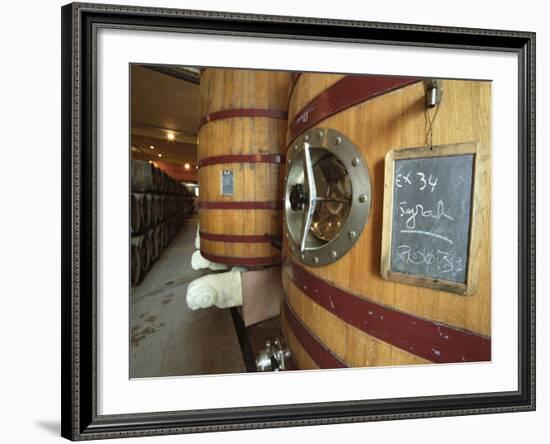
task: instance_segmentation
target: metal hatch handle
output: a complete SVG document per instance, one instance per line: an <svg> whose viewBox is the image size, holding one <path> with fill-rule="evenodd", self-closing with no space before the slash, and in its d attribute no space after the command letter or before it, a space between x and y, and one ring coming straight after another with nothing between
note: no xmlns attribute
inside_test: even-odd
<svg viewBox="0 0 550 444"><path fill-rule="evenodd" d="M300 245L300 251L302 254L305 250L305 246L308 232L309 232L316 207L317 196L316 192L316 188L310 152L310 146L308 142L304 142L303 148L304 154L304 169L305 173L304 180L306 187L308 199L304 213L304 219L302 229L302 233Z"/></svg>
<svg viewBox="0 0 550 444"><path fill-rule="evenodd" d="M334 129L326 127L313 127L297 137L288 151L285 175L284 196L285 226L284 235L291 255L302 264L312 267L321 267L329 265L341 259L357 242L367 223L371 200L371 179L367 163L358 147L345 135Z"/></svg>

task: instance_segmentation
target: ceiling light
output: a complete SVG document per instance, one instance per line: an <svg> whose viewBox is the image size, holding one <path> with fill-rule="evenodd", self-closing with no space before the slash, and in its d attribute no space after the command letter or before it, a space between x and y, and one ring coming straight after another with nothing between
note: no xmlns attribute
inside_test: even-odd
<svg viewBox="0 0 550 444"><path fill-rule="evenodd" d="M189 163L185 163L184 165L184 169L187 170L191 169L190 168L190 164Z"/></svg>
<svg viewBox="0 0 550 444"><path fill-rule="evenodd" d="M154 150L155 146L154 148L154 145L150 145L150 149L153 150Z"/></svg>
<svg viewBox="0 0 550 444"><path fill-rule="evenodd" d="M172 132L168 132L167 135L168 140L173 141L175 140L175 134Z"/></svg>
<svg viewBox="0 0 550 444"><path fill-rule="evenodd" d="M157 154L159 158L163 156L161 155L163 154L159 153Z"/></svg>

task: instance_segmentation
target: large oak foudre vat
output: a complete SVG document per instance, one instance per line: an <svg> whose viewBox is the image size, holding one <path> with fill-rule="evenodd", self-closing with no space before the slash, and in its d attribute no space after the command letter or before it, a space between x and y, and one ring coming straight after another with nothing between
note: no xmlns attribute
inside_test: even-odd
<svg viewBox="0 0 550 444"><path fill-rule="evenodd" d="M281 252L271 246L272 239L281 236L282 206L282 167L286 133L289 73L281 72L207 68L202 72L200 81L201 111L198 157L199 170L198 175L200 194L198 207L201 243L201 254L210 260L230 265L262 266L280 263Z"/></svg>
<svg viewBox="0 0 550 444"><path fill-rule="evenodd" d="M426 106L427 82L417 78L324 75L303 73L298 77L290 96L287 144L287 173L284 234L283 281L285 296L282 312L282 326L286 341L299 368L324 368L414 364L432 362L482 361L491 359L490 332L491 283L490 266L490 158L490 82L442 80L442 99L436 114ZM384 158L389 151L428 145L429 120L435 115L431 142L436 145L476 142L479 179L476 184L477 219L482 235L482 247L469 253L477 272L477 289L473 294L464 295L387 280L381 276L381 243L384 194ZM307 156L314 171L312 175L319 196L325 199L310 217L304 251L301 246L308 194L306 173L296 168L308 161L293 162L293 156ZM357 182L356 177L369 177L369 185ZM363 174L352 173L363 168Z"/></svg>

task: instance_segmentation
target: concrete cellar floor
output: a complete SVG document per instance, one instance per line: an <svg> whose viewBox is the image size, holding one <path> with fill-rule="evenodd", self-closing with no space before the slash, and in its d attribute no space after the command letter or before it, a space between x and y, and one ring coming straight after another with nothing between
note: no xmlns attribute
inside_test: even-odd
<svg viewBox="0 0 550 444"><path fill-rule="evenodd" d="M130 302L130 378L169 376L233 373L245 372L245 365L229 309L212 308L194 311L189 309L186 304L186 293L189 282L209 271L196 271L191 268L190 259L193 252L197 222L196 218L185 222L181 229L145 277L140 285L131 289Z"/></svg>

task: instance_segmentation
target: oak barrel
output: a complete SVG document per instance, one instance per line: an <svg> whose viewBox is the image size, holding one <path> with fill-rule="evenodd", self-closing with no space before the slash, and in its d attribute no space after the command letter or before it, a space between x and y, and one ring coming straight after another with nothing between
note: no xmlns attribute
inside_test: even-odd
<svg viewBox="0 0 550 444"><path fill-rule="evenodd" d="M146 234L147 240L149 244L150 252L150 259L152 262L156 261L159 256L160 249L155 234L155 230L154 228L149 230Z"/></svg>
<svg viewBox="0 0 550 444"><path fill-rule="evenodd" d="M290 95L287 146L294 148L294 140L313 128L329 128L337 131L353 142L367 163L372 193L368 218L356 242L347 253L329 265L307 266L293 255L285 234L282 277L285 296L282 309L282 329L294 360L300 369L399 365L441 362L484 361L491 359L490 335L491 331L491 260L490 256L491 134L490 119L491 86L489 82L444 80L440 82L443 93L433 125L432 145L455 144L469 142L479 142L477 154L481 180L475 185L482 247L469 253L479 276L476 292L467 296L383 279L381 275L382 226L384 193L384 158L390 150L427 146L426 82L421 79L366 76L346 76L302 73L297 79ZM435 116L432 109L427 116Z"/></svg>
<svg viewBox="0 0 550 444"><path fill-rule="evenodd" d="M138 233L141 228L141 222L142 202L136 193L131 193L130 198L131 196L131 218L130 216L131 233Z"/></svg>
<svg viewBox="0 0 550 444"><path fill-rule="evenodd" d="M198 207L201 243L201 254L212 261L231 265L256 266L280 264L281 251L271 246L272 239L281 237L282 205L282 178L287 116L289 74L282 72L208 68L201 73L200 86L200 109L201 117L198 135L198 178L200 193Z"/></svg>
<svg viewBox="0 0 550 444"><path fill-rule="evenodd" d="M145 273L149 270L152 260L151 262L150 246L146 235L132 237L132 248L135 248L139 256L139 261L141 272L141 276L145 275ZM137 272L133 274L137 276Z"/></svg>
<svg viewBox="0 0 550 444"><path fill-rule="evenodd" d="M153 205L154 195L148 193L143 195L142 202L142 226L146 229L153 225L154 225L153 214Z"/></svg>
<svg viewBox="0 0 550 444"><path fill-rule="evenodd" d="M158 170L150 162L134 159L131 160L131 185L132 191L139 192L152 191L158 189Z"/></svg>
<svg viewBox="0 0 550 444"><path fill-rule="evenodd" d="M140 249L140 238L136 237L132 237L131 244L131 285L134 286L138 285L140 283L142 276L141 261L142 253Z"/></svg>

